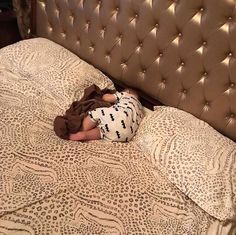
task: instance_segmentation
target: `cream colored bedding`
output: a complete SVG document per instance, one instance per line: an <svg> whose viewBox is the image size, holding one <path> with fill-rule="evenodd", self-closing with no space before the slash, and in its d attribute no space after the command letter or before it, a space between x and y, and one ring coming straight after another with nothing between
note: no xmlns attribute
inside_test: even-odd
<svg viewBox="0 0 236 235"><path fill-rule="evenodd" d="M83 143L60 140L53 132L53 120L55 116L63 112L73 100L80 97L84 88L94 82L101 88L108 86L112 87L111 82L102 74L63 48L45 39L31 39L0 50L0 188L0 234L155 234L162 235L207 234L208 229L217 221L203 210L166 179L133 143L114 143L103 141L94 141Z"/></svg>
<svg viewBox="0 0 236 235"><path fill-rule="evenodd" d="M205 122L200 120L192 115L176 108L160 106L152 113L144 118L135 137L134 141L147 157L170 181L208 213L218 219L223 221L230 220L236 221L236 143L224 136L218 132Z"/></svg>

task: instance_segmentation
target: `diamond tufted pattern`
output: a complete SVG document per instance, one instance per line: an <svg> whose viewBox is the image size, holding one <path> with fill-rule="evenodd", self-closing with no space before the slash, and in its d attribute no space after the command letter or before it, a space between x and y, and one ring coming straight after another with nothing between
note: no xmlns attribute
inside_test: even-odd
<svg viewBox="0 0 236 235"><path fill-rule="evenodd" d="M50 39L64 46L112 77L129 86L137 88L166 105L177 107L188 112L205 121L227 136L236 141L236 26L236 0L230 0L131 0L37 0L37 21L36 34Z"/></svg>

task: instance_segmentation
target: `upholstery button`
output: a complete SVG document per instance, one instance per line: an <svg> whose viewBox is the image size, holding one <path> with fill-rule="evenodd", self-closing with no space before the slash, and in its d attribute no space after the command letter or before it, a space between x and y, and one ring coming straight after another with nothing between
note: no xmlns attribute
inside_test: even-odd
<svg viewBox="0 0 236 235"><path fill-rule="evenodd" d="M204 71L203 76L207 76L208 74L209 73L205 72Z"/></svg>
<svg viewBox="0 0 236 235"><path fill-rule="evenodd" d="M231 113L230 116L230 118L234 118L235 116L235 114Z"/></svg>
<svg viewBox="0 0 236 235"><path fill-rule="evenodd" d="M183 62L181 62L180 65L183 66L186 64Z"/></svg>
<svg viewBox="0 0 236 235"><path fill-rule="evenodd" d="M159 26L159 24L157 22L154 26L154 27L158 28Z"/></svg>
<svg viewBox="0 0 236 235"><path fill-rule="evenodd" d="M119 7L116 7L116 11L118 12L119 11Z"/></svg>
<svg viewBox="0 0 236 235"><path fill-rule="evenodd" d="M232 57L233 54L231 52L227 55L230 57Z"/></svg>
<svg viewBox="0 0 236 235"><path fill-rule="evenodd" d="M159 57L162 57L163 55L163 53L161 51L159 54Z"/></svg>
<svg viewBox="0 0 236 235"><path fill-rule="evenodd" d="M99 0L98 3L98 5L101 5L101 0Z"/></svg>
<svg viewBox="0 0 236 235"><path fill-rule="evenodd" d="M233 84L232 82L230 85L231 88L234 88L235 86L234 82Z"/></svg>
<svg viewBox="0 0 236 235"><path fill-rule="evenodd" d="M186 91L188 90L184 89L183 88L182 93L186 94L188 92Z"/></svg>
<svg viewBox="0 0 236 235"><path fill-rule="evenodd" d="M46 3L44 2L40 2L41 5L43 5L41 6L45 8L46 7Z"/></svg>
<svg viewBox="0 0 236 235"><path fill-rule="evenodd" d="M135 18L137 19L138 18L138 14L135 14Z"/></svg>
<svg viewBox="0 0 236 235"><path fill-rule="evenodd" d="M204 8L202 6L200 9L200 12L203 12L204 10Z"/></svg>
<svg viewBox="0 0 236 235"><path fill-rule="evenodd" d="M178 33L178 36L181 37L182 37L182 33Z"/></svg>
<svg viewBox="0 0 236 235"><path fill-rule="evenodd" d="M205 41L203 41L202 45L205 46L207 45L207 42Z"/></svg>
<svg viewBox="0 0 236 235"><path fill-rule="evenodd" d="M143 45L143 43L141 41L139 44L139 47L142 47Z"/></svg>
<svg viewBox="0 0 236 235"><path fill-rule="evenodd" d="M146 73L146 69L142 69L144 70L141 72Z"/></svg>
<svg viewBox="0 0 236 235"><path fill-rule="evenodd" d="M209 106L209 102L207 100L205 103L206 106Z"/></svg>
<svg viewBox="0 0 236 235"><path fill-rule="evenodd" d="M230 15L228 18L229 22L230 21L233 19Z"/></svg>
<svg viewBox="0 0 236 235"><path fill-rule="evenodd" d="M162 83L166 83L166 79L162 79Z"/></svg>

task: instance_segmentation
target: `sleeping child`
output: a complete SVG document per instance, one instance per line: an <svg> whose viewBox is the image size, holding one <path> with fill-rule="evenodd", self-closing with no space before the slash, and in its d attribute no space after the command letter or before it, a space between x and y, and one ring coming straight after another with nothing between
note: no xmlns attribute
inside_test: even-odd
<svg viewBox="0 0 236 235"><path fill-rule="evenodd" d="M74 134L70 134L69 139L75 141L80 141L93 140L104 139L112 141L127 142L131 140L135 134L137 130L141 120L143 116L142 106L138 99L138 95L137 92L131 89L125 89L124 91L113 94L104 94L102 98L103 100L113 104L111 107L98 108L94 110L88 112L88 114L83 120L82 127L80 131Z"/></svg>

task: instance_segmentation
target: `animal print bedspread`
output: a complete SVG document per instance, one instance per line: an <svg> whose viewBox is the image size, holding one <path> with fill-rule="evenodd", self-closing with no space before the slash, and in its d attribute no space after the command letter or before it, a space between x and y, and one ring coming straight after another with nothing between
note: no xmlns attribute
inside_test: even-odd
<svg viewBox="0 0 236 235"><path fill-rule="evenodd" d="M23 63L32 63L34 59L34 54L24 60L14 60L14 54L19 52L21 45L0 52L0 192L0 234L117 234L153 234L164 235L205 234L209 226L214 220L167 180L161 174L132 143L113 143L100 140L83 143L61 140L53 133L53 121L55 116L63 112L71 100L64 97L60 88L62 80L56 79L59 73L53 72L52 67L46 68L49 63L45 58L45 68L34 73L26 73L19 69L24 67ZM57 58L63 58L63 69L67 68L69 62L58 51ZM103 88L104 84L102 81L99 85Z"/></svg>

